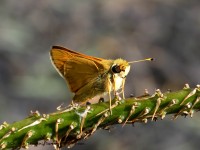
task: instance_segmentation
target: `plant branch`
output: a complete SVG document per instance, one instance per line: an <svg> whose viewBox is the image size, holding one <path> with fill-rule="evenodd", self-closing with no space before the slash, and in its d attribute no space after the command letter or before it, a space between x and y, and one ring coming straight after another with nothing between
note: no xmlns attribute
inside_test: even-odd
<svg viewBox="0 0 200 150"><path fill-rule="evenodd" d="M184 115L189 115L192 117L195 110L198 111L200 108L200 88L199 84L195 89L190 89L187 84L182 90L175 92L170 92L162 93L157 89L153 95L149 95L147 94L141 97L135 98L134 97L123 100L113 100L112 109L112 115L110 115L109 106L109 102L102 102L97 104L93 104L89 106L84 106L76 108L72 107L64 108L63 109L53 113L40 115L39 112L32 112L30 116L22 121L16 122L12 124L7 124L5 121L0 127L0 148L5 149L28 148L29 145L37 145L39 141L43 140L47 143L54 145L57 150L64 146L70 146L74 144L83 139L87 138L95 132L99 128L107 129L110 125L121 124L124 126L126 124L132 124L136 122L143 122L145 123L149 120L164 119L166 115L173 114L173 119L175 119L179 116Z"/></svg>

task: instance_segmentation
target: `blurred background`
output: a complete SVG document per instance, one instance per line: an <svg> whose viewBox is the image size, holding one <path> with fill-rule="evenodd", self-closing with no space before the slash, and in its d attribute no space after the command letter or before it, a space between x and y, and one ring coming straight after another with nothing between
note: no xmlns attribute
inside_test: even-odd
<svg viewBox="0 0 200 150"><path fill-rule="evenodd" d="M23 0L19 1L13 0L1 0L0 3L0 112L0 122L6 121L9 123L23 119L29 114L30 110L37 110L41 113L49 113L55 111L57 106L63 103L67 105L71 102L72 95L67 87L65 82L59 75L53 67L49 58L49 52L52 45L61 45L85 54L109 59L114 59L120 57L129 61L152 57L156 59L153 63L145 62L132 65L131 70L127 78L125 93L127 97L131 94L138 96L142 95L147 88L151 94L157 88L164 92L170 89L173 91L182 89L185 83L189 83L194 88L200 81L200 0L142 0L84 0L41 0ZM152 150L160 149L165 150L197 150L200 146L200 114L196 112L194 118L185 119L181 117L174 121L169 117L163 121L153 122L146 124L135 124L135 126L128 125L123 128L119 125L114 126L111 132L100 130L88 139L73 147L72 150L84 150L88 149L99 150L103 149L108 150L114 149L117 150L141 150L145 149ZM53 146L39 146L37 147L31 147L32 150L53 149Z"/></svg>

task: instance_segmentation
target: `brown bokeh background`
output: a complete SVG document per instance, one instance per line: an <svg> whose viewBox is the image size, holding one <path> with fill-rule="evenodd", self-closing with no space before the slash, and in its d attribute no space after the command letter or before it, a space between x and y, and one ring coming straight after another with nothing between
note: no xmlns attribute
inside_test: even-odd
<svg viewBox="0 0 200 150"><path fill-rule="evenodd" d="M119 57L129 60L136 60L148 57L153 57L157 60L152 63L140 63L132 65L131 70L127 78L126 89L126 97L133 93L136 97L144 93L144 89L149 89L149 93L153 93L156 88L160 88L162 92L170 89L173 91L183 88L184 84L188 83L193 87L200 82L200 1L196 0L101 0L40 0L0 0L0 122L6 121L10 123L20 120L27 116L31 110L38 110L42 113L49 113L55 111L57 106L63 103L69 104L72 96L64 81L52 66L49 57L49 51L52 45L61 45L78 51L87 54L108 59L110 58L114 59ZM179 118L175 121L171 121L169 117L163 121L153 122L146 124L136 124L133 128L130 124L122 128L121 125L114 126L111 132L100 130L87 140L83 141L71 149L76 150L84 150L88 149L99 150L103 149L108 150L133 150L154 150L158 149L167 150L198 150L200 146L200 116L197 112L193 118L189 119ZM29 148L35 150L50 149L54 149L50 146L39 146Z"/></svg>

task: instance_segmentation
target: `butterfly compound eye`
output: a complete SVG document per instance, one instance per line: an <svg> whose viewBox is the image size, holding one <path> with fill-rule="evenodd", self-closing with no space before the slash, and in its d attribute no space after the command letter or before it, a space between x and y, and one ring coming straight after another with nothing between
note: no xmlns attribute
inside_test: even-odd
<svg viewBox="0 0 200 150"><path fill-rule="evenodd" d="M120 66L116 65L114 65L114 67L113 65L111 69L113 73L120 73L121 71Z"/></svg>

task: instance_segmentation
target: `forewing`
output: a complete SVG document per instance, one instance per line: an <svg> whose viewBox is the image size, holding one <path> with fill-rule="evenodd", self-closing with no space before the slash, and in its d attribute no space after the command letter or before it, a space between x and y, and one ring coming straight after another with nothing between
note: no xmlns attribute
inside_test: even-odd
<svg viewBox="0 0 200 150"><path fill-rule="evenodd" d="M51 57L52 61L60 74L66 79L72 92L76 93L79 89L88 83L96 78L102 73L106 70L105 66L101 63L104 59L99 58L95 57L89 56L75 52L71 50L62 47L56 46L54 46L51 51Z"/></svg>

